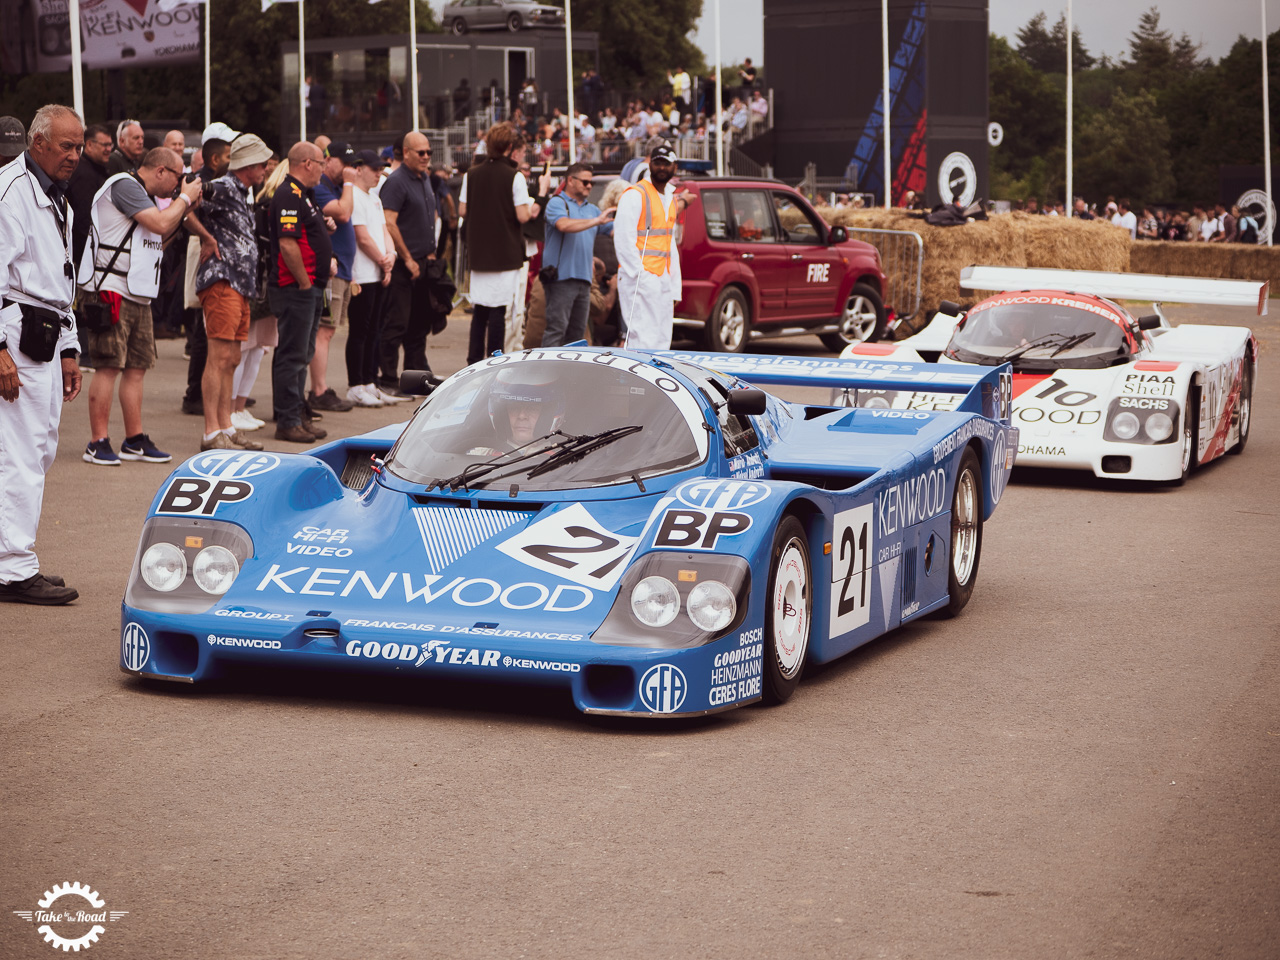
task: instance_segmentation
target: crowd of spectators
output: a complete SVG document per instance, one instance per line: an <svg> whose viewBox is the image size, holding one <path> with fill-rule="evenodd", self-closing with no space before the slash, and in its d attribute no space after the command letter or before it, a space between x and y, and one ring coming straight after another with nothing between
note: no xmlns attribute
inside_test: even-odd
<svg viewBox="0 0 1280 960"><path fill-rule="evenodd" d="M1086 220L1105 220L1128 231L1132 239L1253 244L1258 243L1259 225L1256 217L1233 204L1229 208L1223 203L1193 205L1190 210L1150 205L1142 207L1140 217L1128 198L1108 196L1100 212L1096 203L1090 204L1078 196L1074 202L1071 216ZM1065 206L1062 202L1042 207L1036 197L1012 202L1012 210L1052 216L1065 216Z"/></svg>

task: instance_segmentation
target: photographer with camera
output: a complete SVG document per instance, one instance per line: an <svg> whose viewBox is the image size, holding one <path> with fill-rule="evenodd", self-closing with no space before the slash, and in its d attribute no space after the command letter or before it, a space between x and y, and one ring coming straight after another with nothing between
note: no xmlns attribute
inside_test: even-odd
<svg viewBox="0 0 1280 960"><path fill-rule="evenodd" d="M98 309L86 311L86 322L90 325L89 350L95 371L89 387L90 441L82 458L91 464L118 466L121 459L157 463L170 462L171 455L157 449L142 428L143 377L155 363L156 353L150 303L159 291L159 274L164 239L180 225L188 210L200 203L202 182L183 183L182 157L162 146L147 152L137 172L110 176L96 196L92 205L93 237L86 247L85 258L93 257L93 278L86 288L94 293ZM107 432L116 379L123 372L119 395L126 435L118 456L112 448ZM161 212L153 198L168 196L181 184L177 199Z"/></svg>
<svg viewBox="0 0 1280 960"><path fill-rule="evenodd" d="M546 294L546 327L542 341L543 347L554 347L582 339L585 335L590 309L590 297L593 278L593 250L597 233L612 235L614 210L603 212L588 200L592 187L593 173L589 164L575 163L569 167L564 189L549 200L546 207L545 245L540 275Z"/></svg>

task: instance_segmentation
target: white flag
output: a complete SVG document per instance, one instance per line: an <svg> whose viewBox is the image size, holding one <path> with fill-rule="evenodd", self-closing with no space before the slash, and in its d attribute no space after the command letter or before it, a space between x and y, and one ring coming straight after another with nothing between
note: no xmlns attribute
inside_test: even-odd
<svg viewBox="0 0 1280 960"><path fill-rule="evenodd" d="M276 3L293 3L300 2L300 0L262 0L262 12L265 12Z"/></svg>
<svg viewBox="0 0 1280 960"><path fill-rule="evenodd" d="M170 13L179 6L186 5L194 5L206 3L209 0L158 0L158 9L163 12Z"/></svg>

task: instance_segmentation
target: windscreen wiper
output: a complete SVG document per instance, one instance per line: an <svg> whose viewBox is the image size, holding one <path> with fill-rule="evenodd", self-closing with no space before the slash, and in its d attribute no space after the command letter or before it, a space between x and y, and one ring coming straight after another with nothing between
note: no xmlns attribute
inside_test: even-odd
<svg viewBox="0 0 1280 960"><path fill-rule="evenodd" d="M1054 357L1061 353L1082 343L1095 336L1096 331L1088 331L1077 335L1065 341L1054 350L1049 357Z"/></svg>
<svg viewBox="0 0 1280 960"><path fill-rule="evenodd" d="M1059 352L1093 336L1092 332L1079 335L1070 335L1056 332L1041 336L1027 343L1019 345L999 357L997 362L1002 362L1018 358L1032 349L1054 345L1058 345Z"/></svg>
<svg viewBox="0 0 1280 960"><path fill-rule="evenodd" d="M588 454L615 441L638 432L644 428L640 425L628 425L607 430L597 434L572 437L556 444L557 452L553 454L544 462L531 469L527 475L530 479L557 468L562 465L580 460Z"/></svg>
<svg viewBox="0 0 1280 960"><path fill-rule="evenodd" d="M455 489L460 486L467 490L469 484L501 468L518 464L545 453L548 449L557 449L568 443L579 439L556 429L550 433L490 459L469 464L458 474L449 478L433 482L428 488L428 492L437 484L442 488ZM552 444L545 444L548 439L558 435L565 439ZM537 449L528 450L537 444Z"/></svg>

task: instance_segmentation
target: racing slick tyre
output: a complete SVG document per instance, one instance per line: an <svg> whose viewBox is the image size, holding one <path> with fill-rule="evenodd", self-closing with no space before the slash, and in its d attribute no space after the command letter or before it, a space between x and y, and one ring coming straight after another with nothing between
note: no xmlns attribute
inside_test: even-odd
<svg viewBox="0 0 1280 960"><path fill-rule="evenodd" d="M978 457L970 446L962 455L953 494L948 574L948 604L943 612L946 617L956 616L968 603L976 582L980 560L983 526L983 501L982 474Z"/></svg>
<svg viewBox="0 0 1280 960"><path fill-rule="evenodd" d="M1239 437L1237 443L1230 449L1229 453L1236 455L1243 453L1248 439L1250 425L1253 367L1246 355L1243 367L1243 378L1238 409L1238 423Z"/></svg>
<svg viewBox="0 0 1280 960"><path fill-rule="evenodd" d="M451 22L450 29L454 36L464 36L468 31L468 26L465 20L461 17L457 17Z"/></svg>
<svg viewBox="0 0 1280 960"><path fill-rule="evenodd" d="M786 516L775 533L771 555L764 633L762 692L765 703L778 704L789 699L797 687L807 654L811 631L812 609L811 573L807 538L802 525L795 516Z"/></svg>
<svg viewBox="0 0 1280 960"><path fill-rule="evenodd" d="M851 343L878 341L885 335L886 315L881 295L867 283L856 283L851 290L843 313L840 318L840 330L835 333L821 334L820 339L827 349L838 353Z"/></svg>
<svg viewBox="0 0 1280 960"><path fill-rule="evenodd" d="M507 19L506 24L508 31L512 33L518 32L523 27L523 21L521 15L517 13L512 13Z"/></svg>
<svg viewBox="0 0 1280 960"><path fill-rule="evenodd" d="M1177 486L1183 485L1197 465L1200 393L1198 388L1193 386L1189 390L1184 412L1182 463L1180 475L1172 481L1172 485Z"/></svg>
<svg viewBox="0 0 1280 960"><path fill-rule="evenodd" d="M746 296L738 287L727 287L719 296L707 321L704 337L706 348L713 352L742 353L749 339L750 323L750 309Z"/></svg>

